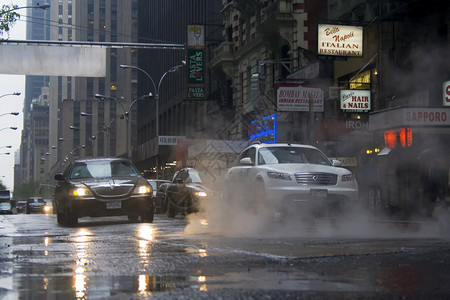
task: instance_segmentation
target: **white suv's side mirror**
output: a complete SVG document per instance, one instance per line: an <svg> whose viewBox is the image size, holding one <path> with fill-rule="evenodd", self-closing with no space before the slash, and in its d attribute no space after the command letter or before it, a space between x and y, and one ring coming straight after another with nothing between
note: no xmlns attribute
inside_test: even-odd
<svg viewBox="0 0 450 300"><path fill-rule="evenodd" d="M240 165L253 165L253 162L252 162L250 157L244 157L246 158L242 158L239 162Z"/></svg>
<svg viewBox="0 0 450 300"><path fill-rule="evenodd" d="M332 165L336 167L340 167L342 166L342 162L338 160L333 159L332 161Z"/></svg>

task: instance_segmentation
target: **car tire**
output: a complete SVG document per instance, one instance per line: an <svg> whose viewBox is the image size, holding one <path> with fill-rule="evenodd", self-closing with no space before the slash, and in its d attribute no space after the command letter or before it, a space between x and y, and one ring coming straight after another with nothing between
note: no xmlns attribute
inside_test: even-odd
<svg viewBox="0 0 450 300"><path fill-rule="evenodd" d="M133 223L134 223L138 222L139 214L136 212L132 212L128 213L128 217L127 215L129 221Z"/></svg>
<svg viewBox="0 0 450 300"><path fill-rule="evenodd" d="M176 208L171 202L169 198L167 204L167 217L172 218L174 218L176 214Z"/></svg>
<svg viewBox="0 0 450 300"><path fill-rule="evenodd" d="M252 196L249 205L249 210L254 213L258 214L262 209L266 202L266 194L264 182L261 180L256 180Z"/></svg>
<svg viewBox="0 0 450 300"><path fill-rule="evenodd" d="M70 227L74 227L78 225L78 217L75 215L70 207L65 207L64 216L66 226Z"/></svg>
<svg viewBox="0 0 450 300"><path fill-rule="evenodd" d="M59 212L56 213L57 223L60 225L65 225L65 221L66 223L64 216L64 214Z"/></svg>
<svg viewBox="0 0 450 300"><path fill-rule="evenodd" d="M168 200L166 195L165 194L161 201L161 213L167 212L168 206Z"/></svg>
<svg viewBox="0 0 450 300"><path fill-rule="evenodd" d="M56 201L55 202L55 207L54 211L56 211L56 215L57 223L62 226L65 226L66 222L64 212L59 209L60 204Z"/></svg>
<svg viewBox="0 0 450 300"><path fill-rule="evenodd" d="M145 223L153 223L154 217L154 215L153 210L148 210L150 211L147 211L141 214L141 221Z"/></svg>

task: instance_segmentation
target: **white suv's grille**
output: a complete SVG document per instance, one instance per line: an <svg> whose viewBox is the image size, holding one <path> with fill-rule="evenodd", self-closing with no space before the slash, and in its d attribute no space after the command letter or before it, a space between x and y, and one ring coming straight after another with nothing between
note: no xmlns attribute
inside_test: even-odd
<svg viewBox="0 0 450 300"><path fill-rule="evenodd" d="M326 173L295 173L295 177L297 182L301 184L309 184L314 185L312 184L321 185L335 185L337 182L337 176L336 174Z"/></svg>

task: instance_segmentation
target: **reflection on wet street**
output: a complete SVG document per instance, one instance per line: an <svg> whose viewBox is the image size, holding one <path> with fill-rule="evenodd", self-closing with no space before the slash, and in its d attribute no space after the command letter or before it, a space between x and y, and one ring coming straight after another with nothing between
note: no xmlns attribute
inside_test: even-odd
<svg viewBox="0 0 450 300"><path fill-rule="evenodd" d="M446 266L450 261L449 240L433 238L398 238L298 237L242 236L232 237L215 234L185 234L187 221L180 217L170 219L157 214L154 223L131 223L122 217L85 219L75 228L57 227L54 215L13 215L0 218L1 240L0 299L114 299L147 298L176 299L221 298L226 299L269 296L280 298L294 298L313 294L320 298L332 295L341 297L366 296L388 297L419 296L430 292L435 295L448 295L450 291L443 283L450 279Z"/></svg>

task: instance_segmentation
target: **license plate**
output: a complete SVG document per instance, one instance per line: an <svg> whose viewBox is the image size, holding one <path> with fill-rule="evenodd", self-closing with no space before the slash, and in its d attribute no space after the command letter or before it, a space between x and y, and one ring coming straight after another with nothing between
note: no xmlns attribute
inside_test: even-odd
<svg viewBox="0 0 450 300"><path fill-rule="evenodd" d="M326 189L311 189L310 192L311 192L311 196L316 197L326 198L328 195L328 193Z"/></svg>
<svg viewBox="0 0 450 300"><path fill-rule="evenodd" d="M106 208L109 209L120 209L121 207L121 201L109 201L107 202L106 203Z"/></svg>

